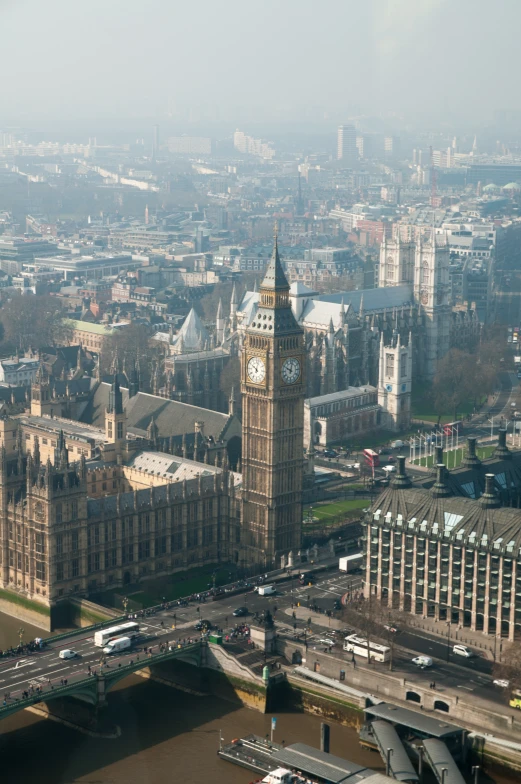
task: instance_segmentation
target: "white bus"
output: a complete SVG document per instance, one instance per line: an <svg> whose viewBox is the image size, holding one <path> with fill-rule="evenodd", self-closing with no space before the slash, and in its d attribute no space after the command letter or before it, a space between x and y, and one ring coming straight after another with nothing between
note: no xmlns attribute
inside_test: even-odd
<svg viewBox="0 0 521 784"><path fill-rule="evenodd" d="M344 650L366 658L368 657L368 644L367 639L355 635L351 635L345 638L344 646ZM390 648L370 641L369 644L369 652L371 660L382 662L387 662L390 658Z"/></svg>
<svg viewBox="0 0 521 784"><path fill-rule="evenodd" d="M140 631L138 622L128 622L116 626L101 630L96 631L94 637L94 644L98 647L104 647L112 639L120 637L126 637L131 638L138 636Z"/></svg>

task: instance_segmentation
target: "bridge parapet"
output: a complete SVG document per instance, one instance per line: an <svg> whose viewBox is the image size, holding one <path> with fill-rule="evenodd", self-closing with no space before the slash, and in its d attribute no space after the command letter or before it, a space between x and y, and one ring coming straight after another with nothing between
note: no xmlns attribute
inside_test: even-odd
<svg viewBox="0 0 521 784"><path fill-rule="evenodd" d="M124 666L109 666L94 674L86 676L82 673L79 677L75 675L71 675L66 684L54 687L44 682L39 687L42 691L36 691L24 697L5 699L0 703L0 720L28 707L44 702L48 702L60 697L74 697L95 706L102 705L105 701L106 693L117 683L136 671L152 666L159 663L177 659L197 666L201 666L201 650L204 643L199 641L147 656L140 656L136 653L136 658Z"/></svg>

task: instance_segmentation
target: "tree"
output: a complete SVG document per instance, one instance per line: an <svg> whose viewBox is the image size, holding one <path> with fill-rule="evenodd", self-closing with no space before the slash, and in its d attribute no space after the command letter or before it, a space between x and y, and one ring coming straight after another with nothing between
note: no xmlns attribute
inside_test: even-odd
<svg viewBox="0 0 521 784"><path fill-rule="evenodd" d="M515 641L504 648L501 661L495 661L493 665L492 672L495 679L501 679L509 682L508 695L511 691L521 689L521 643Z"/></svg>
<svg viewBox="0 0 521 784"><path fill-rule="evenodd" d="M476 385L476 358L458 349L451 349L439 362L433 385L433 400L436 411L441 415L449 410L453 412L455 421L459 407L470 398L475 397Z"/></svg>
<svg viewBox="0 0 521 784"><path fill-rule="evenodd" d="M62 306L58 299L48 296L15 295L4 305L0 316L5 334L5 341L12 350L25 350L31 346L37 349L47 346L66 344L71 340L72 331L67 324Z"/></svg>
<svg viewBox="0 0 521 784"><path fill-rule="evenodd" d="M117 354L120 369L130 373L135 363L139 363L141 387L144 391L150 389L150 383L152 368L156 355L149 345L150 329L145 325L133 323L114 332L106 343L102 355L102 372L107 375Z"/></svg>

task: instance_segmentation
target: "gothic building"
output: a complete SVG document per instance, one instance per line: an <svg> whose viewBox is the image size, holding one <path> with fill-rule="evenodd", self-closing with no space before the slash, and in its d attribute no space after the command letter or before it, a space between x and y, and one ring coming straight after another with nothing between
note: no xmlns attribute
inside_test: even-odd
<svg viewBox="0 0 521 784"><path fill-rule="evenodd" d="M448 247L441 238L433 235L429 241L420 238L416 243L404 243L399 238L383 241L381 249L378 289L321 295L297 281L291 285L289 296L294 316L305 333L307 374L307 397L312 398L367 384L378 386L381 335L388 346L398 333L402 345L407 345L412 334L412 371L417 378L433 379L438 362L451 347L469 347L478 340L480 327L475 311L470 309L453 314L449 304L448 279ZM252 291L245 293L237 312L238 329L241 340L256 315L260 294Z"/></svg>
<svg viewBox="0 0 521 784"><path fill-rule="evenodd" d="M152 380L152 391L162 397L220 411L228 411L229 401L220 389L221 374L228 363L229 359L237 354L237 340L233 330L235 306L235 289L232 293L230 318L228 324L223 315L223 302L219 302L214 333L210 334L193 308L191 310L177 334L157 332L153 342L160 342L166 352L163 363L157 363Z"/></svg>
<svg viewBox="0 0 521 784"><path fill-rule="evenodd" d="M519 509L521 494L521 452L511 452L506 445L506 430L501 430L495 454L482 462L476 455L474 439L469 439L466 457L461 467L449 472L443 464L443 451L438 449L434 471L418 484L413 485L405 470L405 458L399 458L397 471L389 486L375 501L365 518L365 595L372 594L389 607L442 621L511 640L521 638L521 517Z"/></svg>
<svg viewBox="0 0 521 784"><path fill-rule="evenodd" d="M236 456L235 471L230 470L233 440L240 441L235 417L121 387L117 372L110 385L94 379L94 389L68 401L66 389L56 397L46 378L40 377L33 388L31 404L38 412L0 420L0 584L5 602L13 593L13 604L44 608L42 615L52 626L55 609L72 596L89 596L106 589L134 585L143 580L206 564L231 563L265 569L297 554L301 538L303 470L303 407L306 384L304 333L292 314L288 287L276 246L260 291L260 306L246 333L241 350L241 383L244 413L242 429L243 462ZM159 431L184 429L189 422L195 434L190 450L183 436L180 456L176 437L163 441ZM59 413L70 415L72 405L77 419L64 419Z"/></svg>

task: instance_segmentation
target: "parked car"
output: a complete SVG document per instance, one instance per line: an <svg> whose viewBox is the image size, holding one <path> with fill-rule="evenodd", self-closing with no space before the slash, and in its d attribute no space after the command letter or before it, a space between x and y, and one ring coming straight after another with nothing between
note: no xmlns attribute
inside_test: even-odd
<svg viewBox="0 0 521 784"><path fill-rule="evenodd" d="M384 629L390 632L391 633L396 633L398 632L398 628L392 624L384 624Z"/></svg>
<svg viewBox="0 0 521 784"><path fill-rule="evenodd" d="M333 458L338 457L338 453L336 451L332 450L324 450L323 455L328 458Z"/></svg>
<svg viewBox="0 0 521 784"><path fill-rule="evenodd" d="M240 617L248 615L249 612L247 607L239 607L233 612L233 616L236 617Z"/></svg>
<svg viewBox="0 0 521 784"><path fill-rule="evenodd" d="M501 688L509 688L510 683L508 680L504 679L495 679L492 684Z"/></svg>

